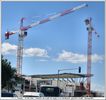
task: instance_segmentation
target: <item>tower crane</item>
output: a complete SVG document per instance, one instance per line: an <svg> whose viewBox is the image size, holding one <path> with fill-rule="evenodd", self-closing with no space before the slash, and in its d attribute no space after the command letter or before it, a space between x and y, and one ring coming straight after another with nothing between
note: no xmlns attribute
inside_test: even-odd
<svg viewBox="0 0 106 100"><path fill-rule="evenodd" d="M91 87L91 70L92 56L92 32L94 32L98 38L99 36L99 35L92 26L92 18L89 18L85 20L85 25L86 23L87 28L86 28L88 32L88 43L87 56L87 84L86 88L87 92L87 96L91 96L91 89L90 91Z"/></svg>
<svg viewBox="0 0 106 100"><path fill-rule="evenodd" d="M26 38L27 34L27 30L38 25L51 21L59 17L61 17L68 14L73 12L82 8L87 7L87 4L83 4L78 6L77 6L63 11L59 13L53 15L47 18L41 20L33 23L27 26L23 26L23 22L25 19L26 18L22 18L20 22L21 22L20 25L20 29L14 32L10 31L9 33L9 31L5 33L5 38L8 39L9 39L9 36L15 34L15 33L19 33L18 37L18 41L17 56L17 75L20 75L18 76L22 75L22 68L23 54L23 41L25 36Z"/></svg>

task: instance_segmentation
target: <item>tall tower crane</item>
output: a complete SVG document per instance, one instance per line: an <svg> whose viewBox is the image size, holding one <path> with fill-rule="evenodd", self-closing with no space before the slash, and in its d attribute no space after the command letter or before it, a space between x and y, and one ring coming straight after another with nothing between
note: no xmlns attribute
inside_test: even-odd
<svg viewBox="0 0 106 100"><path fill-rule="evenodd" d="M86 87L87 91L87 96L91 96L91 91L90 93L91 85L91 70L92 56L92 32L94 32L97 36L98 38L99 36L99 35L92 26L92 21L91 23L92 19L93 18L89 18L85 20L85 25L86 23L87 28L86 28L88 32L88 43L87 56L87 89Z"/></svg>
<svg viewBox="0 0 106 100"><path fill-rule="evenodd" d="M9 32L9 31L5 33L5 38L8 39L9 39L9 36L15 34L15 33L19 33L18 39L19 38L18 42L17 57L17 75L22 75L22 68L23 54L23 41L25 36L27 36L27 30L35 26L48 22L59 17L61 17L68 14L73 12L82 8L87 7L87 4L83 4L76 7L72 8L71 8L67 10L65 10L59 13L53 15L49 17L39 21L33 23L27 26L23 26L23 22L25 18L22 18L21 21L20 29L18 31L12 32L13 31Z"/></svg>

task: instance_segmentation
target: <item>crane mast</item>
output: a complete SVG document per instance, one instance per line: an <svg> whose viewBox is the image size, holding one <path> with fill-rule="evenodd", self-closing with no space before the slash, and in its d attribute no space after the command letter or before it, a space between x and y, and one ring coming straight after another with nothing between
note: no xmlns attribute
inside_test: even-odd
<svg viewBox="0 0 106 100"><path fill-rule="evenodd" d="M17 57L17 75L22 75L22 68L23 54L23 41L25 36L27 36L27 32L26 31L31 28L38 25L48 22L55 19L59 17L61 17L65 15L69 14L75 11L88 6L87 4L84 4L77 6L73 8L71 8L67 10L65 10L61 12L56 14L44 19L33 23L27 26L23 26L23 24L24 18L21 19L21 22L20 29L16 31L12 32L13 31L9 32L6 32L5 35L6 39L9 39L9 36L16 33L19 33L18 42Z"/></svg>
<svg viewBox="0 0 106 100"><path fill-rule="evenodd" d="M87 77L88 75L87 80L87 87L86 85L87 89L86 87L87 91L87 96L91 96L91 71L92 57L92 32L94 32L97 36L98 38L99 36L97 32L96 32L92 26L92 21L91 23L92 19L90 18L88 19L87 20L86 18L85 23L87 27L88 35L88 43L87 56Z"/></svg>
<svg viewBox="0 0 106 100"><path fill-rule="evenodd" d="M89 21L88 24L89 25L87 29L88 31L88 45L87 58L87 76L88 74L87 83L87 95L90 96L90 92L91 84L90 86L91 80L90 76L91 72L91 64L92 56L91 58L92 54L92 31L91 20L92 19L88 20ZM87 23L87 19L86 22Z"/></svg>
<svg viewBox="0 0 106 100"><path fill-rule="evenodd" d="M23 54L23 42L25 35L23 35L24 33L24 31L20 30L19 35L18 38L18 42L17 55L17 75L20 76L22 72L22 68ZM20 29L21 29L22 26L23 28L23 24L24 18L22 18L21 21L20 25Z"/></svg>

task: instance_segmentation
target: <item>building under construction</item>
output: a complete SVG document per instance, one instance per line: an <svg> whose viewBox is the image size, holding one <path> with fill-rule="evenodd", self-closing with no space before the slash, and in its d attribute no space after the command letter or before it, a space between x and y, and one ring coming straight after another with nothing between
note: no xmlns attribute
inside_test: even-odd
<svg viewBox="0 0 106 100"><path fill-rule="evenodd" d="M44 86L48 87L50 89L55 87L59 87L60 91L59 89L59 94L58 96L56 92L56 96L54 92L53 94L52 91L48 90L50 91L45 91L47 90L43 91L45 95L45 92L46 92L46 96L55 97L61 96L68 97L82 97L86 96L87 92L86 86L87 82L86 84L87 75L86 74L82 74L68 73L62 73L60 74L49 74L35 75L31 75L27 76L23 75L24 80L23 83L23 92L29 91L32 92L30 91L35 92L42 92L41 87ZM93 97L101 96L103 96L97 93L97 92L91 91L91 93ZM94 75L90 75L91 78Z"/></svg>

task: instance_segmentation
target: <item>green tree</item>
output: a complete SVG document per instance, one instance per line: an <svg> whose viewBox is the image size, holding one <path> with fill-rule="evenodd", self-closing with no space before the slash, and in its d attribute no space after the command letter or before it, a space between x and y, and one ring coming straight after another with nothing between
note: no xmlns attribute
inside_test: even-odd
<svg viewBox="0 0 106 100"><path fill-rule="evenodd" d="M11 89L13 85L14 82L12 80L15 76L16 69L11 67L11 63L6 59L5 60L2 54L1 59L1 77L2 89L5 88Z"/></svg>

